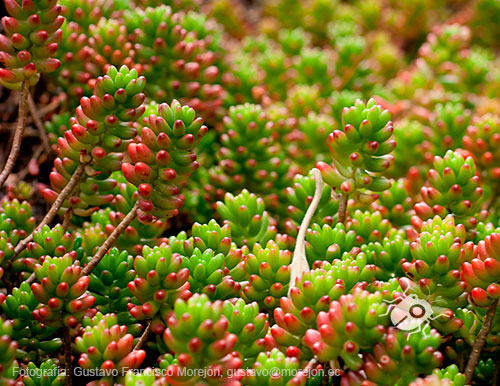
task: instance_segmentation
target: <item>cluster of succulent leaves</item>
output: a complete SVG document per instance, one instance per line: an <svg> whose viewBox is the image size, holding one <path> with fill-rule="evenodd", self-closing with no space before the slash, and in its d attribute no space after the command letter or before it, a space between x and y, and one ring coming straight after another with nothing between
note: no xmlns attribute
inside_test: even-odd
<svg viewBox="0 0 500 386"><path fill-rule="evenodd" d="M0 194L0 385L63 385L71 378L62 369L92 370L88 386L181 385L305 385L338 384L350 386L488 385L500 377L500 112L499 1L404 0L400 1L264 0L257 3L234 0L4 0L6 12L0 37L0 92L12 90L8 101L14 106L27 87L39 109L48 146L26 166L22 155ZM410 330L396 322L394 312L408 298L431 305L418 327ZM293 254L303 248L309 269L291 283ZM484 345L472 370L467 363L481 339ZM51 220L39 225L50 207L56 208ZM299 231L312 203L317 207Z"/></svg>

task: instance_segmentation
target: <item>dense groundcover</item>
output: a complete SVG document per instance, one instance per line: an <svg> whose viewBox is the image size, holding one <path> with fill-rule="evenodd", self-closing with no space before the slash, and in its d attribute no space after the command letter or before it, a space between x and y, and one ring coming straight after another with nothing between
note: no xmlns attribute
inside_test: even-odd
<svg viewBox="0 0 500 386"><path fill-rule="evenodd" d="M188 386L201 385L297 386L302 385L380 386L500 385L500 142L500 2L496 0L254 0L5 0L0 50L0 385Z"/></svg>

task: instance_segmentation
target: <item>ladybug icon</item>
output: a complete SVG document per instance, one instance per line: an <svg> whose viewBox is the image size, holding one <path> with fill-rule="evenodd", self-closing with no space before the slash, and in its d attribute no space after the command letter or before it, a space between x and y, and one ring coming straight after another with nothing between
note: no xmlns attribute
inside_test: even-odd
<svg viewBox="0 0 500 386"><path fill-rule="evenodd" d="M403 331L410 332L409 336L414 333L421 332L425 326L430 324L430 322L440 316L439 315L434 318L432 306L426 301L419 298L416 294L407 295L404 293L391 302L385 301L385 302L390 303L388 310L392 322L394 326Z"/></svg>

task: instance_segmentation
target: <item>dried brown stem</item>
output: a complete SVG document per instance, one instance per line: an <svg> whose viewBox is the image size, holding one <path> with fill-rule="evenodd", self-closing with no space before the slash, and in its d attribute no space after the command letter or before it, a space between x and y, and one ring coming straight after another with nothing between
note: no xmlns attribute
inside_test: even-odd
<svg viewBox="0 0 500 386"><path fill-rule="evenodd" d="M72 360L71 337L71 333L69 327L64 327L63 336L64 355L65 361L65 386L72 386Z"/></svg>
<svg viewBox="0 0 500 386"><path fill-rule="evenodd" d="M135 205L122 221L118 225L108 237L91 260L85 267L82 272L82 276L86 276L90 274L95 267L101 260L108 251L114 244L116 240L129 224L133 221L137 214L139 207L139 201L136 201Z"/></svg>
<svg viewBox="0 0 500 386"><path fill-rule="evenodd" d="M15 131L11 149L7 160L3 170L0 175L0 188L2 188L5 182L13 169L19 153L21 145L24 130L26 123L26 119L27 113L26 108L27 100L29 93L29 85L27 81L24 81L22 85L18 114L18 121L17 126Z"/></svg>
<svg viewBox="0 0 500 386"><path fill-rule="evenodd" d="M323 373L321 381L321 385L324 386L328 386L329 384L329 364L330 363L326 362L323 367Z"/></svg>
<svg viewBox="0 0 500 386"><path fill-rule="evenodd" d="M48 104L41 108L39 112L39 116L43 116L56 109L61 103L61 98L56 98L54 101Z"/></svg>
<svg viewBox="0 0 500 386"><path fill-rule="evenodd" d="M313 357L307 364L304 368L303 371L307 373L311 371L319 362L317 358L315 357Z"/></svg>
<svg viewBox="0 0 500 386"><path fill-rule="evenodd" d="M340 198L338 210L338 214L337 221L339 223L345 224L347 208L348 196L344 194L342 194Z"/></svg>
<svg viewBox="0 0 500 386"><path fill-rule="evenodd" d="M492 381L492 386L498 386L500 383L500 376L499 378L500 372L500 355L497 354L496 357L493 374Z"/></svg>
<svg viewBox="0 0 500 386"><path fill-rule="evenodd" d="M64 231L67 231L68 228L71 223L72 215L72 210L70 207L65 213L63 218L63 222L62 226Z"/></svg>
<svg viewBox="0 0 500 386"><path fill-rule="evenodd" d="M138 342L134 348L134 350L139 350L144 346L148 339L152 331L152 322L150 319L146 328L140 338Z"/></svg>
<svg viewBox="0 0 500 386"><path fill-rule="evenodd" d="M486 341L486 339L491 329L494 316L497 309L498 303L498 299L491 304L488 310L482 325L481 329L474 342L470 356L464 373L466 378L465 384L471 384L472 378L476 367L480 357L481 351Z"/></svg>
<svg viewBox="0 0 500 386"><path fill-rule="evenodd" d="M34 123L37 128L44 148L47 153L50 153L51 149L50 145L45 129L41 120L38 114L36 106L31 95L32 94L28 94L28 105L30 113Z"/></svg>

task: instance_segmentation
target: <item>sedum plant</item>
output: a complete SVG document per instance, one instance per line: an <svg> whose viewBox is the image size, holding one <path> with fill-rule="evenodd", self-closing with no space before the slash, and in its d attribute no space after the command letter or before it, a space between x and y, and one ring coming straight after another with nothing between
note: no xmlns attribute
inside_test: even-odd
<svg viewBox="0 0 500 386"><path fill-rule="evenodd" d="M499 1L359 0L263 0L258 3L235 0L4 0L0 50L0 385L176 386L319 385L363 386L494 385L499 375L500 333L500 224L498 146L500 81L498 31Z"/></svg>
<svg viewBox="0 0 500 386"><path fill-rule="evenodd" d="M331 153L333 157L333 166L320 161L317 166L322 173L325 182L335 188L342 198L342 204L339 204L339 221L344 223L347 197L354 194L367 194L362 191L367 189L378 192L388 189L391 185L390 181L381 174L393 164L394 157L390 154L397 144L392 138L393 128L389 111L381 108L374 99L370 99L366 104L359 100L355 101L355 106L346 108L342 112L342 118L343 130L333 130L328 139Z"/></svg>

